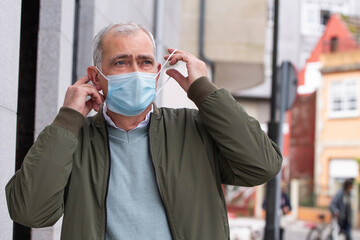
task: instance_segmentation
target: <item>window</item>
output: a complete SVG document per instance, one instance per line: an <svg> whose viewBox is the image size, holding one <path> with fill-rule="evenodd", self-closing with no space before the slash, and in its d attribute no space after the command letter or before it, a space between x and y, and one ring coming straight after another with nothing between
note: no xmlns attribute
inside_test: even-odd
<svg viewBox="0 0 360 240"><path fill-rule="evenodd" d="M338 38L336 37L332 37L330 41L330 52L336 52L338 48Z"/></svg>
<svg viewBox="0 0 360 240"><path fill-rule="evenodd" d="M321 16L320 21L322 22L320 22L323 26L327 26L326 25L331 16L331 12L327 10L321 10L320 13L320 18Z"/></svg>
<svg viewBox="0 0 360 240"><path fill-rule="evenodd" d="M354 117L359 116L358 97L357 92L358 94L358 80L351 79L347 79L342 81L332 82L330 85L330 89L329 94L330 92L329 103L329 117L331 118Z"/></svg>

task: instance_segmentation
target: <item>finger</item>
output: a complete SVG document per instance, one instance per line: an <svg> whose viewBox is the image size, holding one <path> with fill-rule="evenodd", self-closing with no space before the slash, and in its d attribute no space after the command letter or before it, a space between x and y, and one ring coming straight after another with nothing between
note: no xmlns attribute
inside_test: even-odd
<svg viewBox="0 0 360 240"><path fill-rule="evenodd" d="M164 58L168 58L170 55L181 54L179 53L187 54L187 52L174 48L168 48L168 54L164 56Z"/></svg>
<svg viewBox="0 0 360 240"><path fill-rule="evenodd" d="M85 104L83 112L84 117L85 115L86 117L93 108L95 110L94 102L90 99L86 101Z"/></svg>
<svg viewBox="0 0 360 240"><path fill-rule="evenodd" d="M98 95L96 96L100 96L96 98L92 97L92 99L96 104L101 105L105 100L104 96L98 92Z"/></svg>
<svg viewBox="0 0 360 240"><path fill-rule="evenodd" d="M195 62L199 61L199 59L198 59L191 54L187 52L181 51L176 51L171 57L170 61L169 59L169 64L172 65L176 64L178 61L182 61L186 63Z"/></svg>
<svg viewBox="0 0 360 240"><path fill-rule="evenodd" d="M88 84L84 84L77 87L84 89L82 90L85 91L86 96L90 96L96 103L101 104L104 102L104 96L98 92L98 90L92 85Z"/></svg>
<svg viewBox="0 0 360 240"><path fill-rule="evenodd" d="M87 94L88 92L88 94L94 102L100 105L104 102L104 96L98 92L96 88L89 88Z"/></svg>
<svg viewBox="0 0 360 240"><path fill-rule="evenodd" d="M170 54L164 56L164 59L168 61L172 59L173 59L173 55L178 54L182 51L173 48L169 48L168 50Z"/></svg>
<svg viewBox="0 0 360 240"><path fill-rule="evenodd" d="M185 78L178 70L174 69L168 69L166 72L166 74L175 79L176 80L186 80L186 76Z"/></svg>
<svg viewBox="0 0 360 240"><path fill-rule="evenodd" d="M85 76L81 78L73 84L75 86L83 84L88 83L90 80L89 76Z"/></svg>
<svg viewBox="0 0 360 240"><path fill-rule="evenodd" d="M169 76L173 78L181 85L187 81L187 78L182 75L178 70L174 69L168 69L166 72Z"/></svg>
<svg viewBox="0 0 360 240"><path fill-rule="evenodd" d="M169 54L173 53L175 50L175 48L168 48L168 50ZM179 52L181 50L176 50L176 52Z"/></svg>
<svg viewBox="0 0 360 240"><path fill-rule="evenodd" d="M93 109L97 112L99 111L100 107L100 105L95 102L91 99L90 99L88 100L87 100L85 104L85 108L84 110L86 115Z"/></svg>

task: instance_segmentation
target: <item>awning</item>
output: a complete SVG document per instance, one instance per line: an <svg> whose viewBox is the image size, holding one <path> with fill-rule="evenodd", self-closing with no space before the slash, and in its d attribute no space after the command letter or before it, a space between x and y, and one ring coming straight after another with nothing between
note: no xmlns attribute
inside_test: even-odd
<svg viewBox="0 0 360 240"><path fill-rule="evenodd" d="M330 165L329 172L331 178L354 178L358 177L359 173L359 165L357 161L352 159L334 159L330 161Z"/></svg>

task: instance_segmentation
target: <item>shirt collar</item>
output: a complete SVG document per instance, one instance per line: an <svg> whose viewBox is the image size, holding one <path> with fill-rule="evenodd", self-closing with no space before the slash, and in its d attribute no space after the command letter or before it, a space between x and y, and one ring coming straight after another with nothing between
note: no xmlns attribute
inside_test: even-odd
<svg viewBox="0 0 360 240"><path fill-rule="evenodd" d="M117 127L110 117L107 114L107 107L106 102L104 102L103 109L103 115L107 124L112 127L117 128L115 129L121 130L127 132L124 129ZM145 120L142 121L133 129L132 130L146 126L147 126L150 120L150 116L153 111L153 104L151 108L151 109L146 115L146 116Z"/></svg>

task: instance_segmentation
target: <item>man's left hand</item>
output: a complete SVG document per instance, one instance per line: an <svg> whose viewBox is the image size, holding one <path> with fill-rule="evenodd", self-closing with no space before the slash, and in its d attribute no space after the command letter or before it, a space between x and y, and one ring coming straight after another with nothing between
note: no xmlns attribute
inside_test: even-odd
<svg viewBox="0 0 360 240"><path fill-rule="evenodd" d="M174 53L169 61L169 64L172 65L176 64L178 61L182 61L186 63L186 67L188 72L188 76L187 77L183 76L180 72L175 69L170 69L165 72L171 77L175 79L183 89L184 89L187 93L190 86L194 81L203 76L207 76L207 73L206 64L202 61L195 57L191 54L187 52L179 50L175 50L177 51ZM169 48L167 52L172 53L175 49L171 48ZM165 61L169 58L170 54L164 57Z"/></svg>

